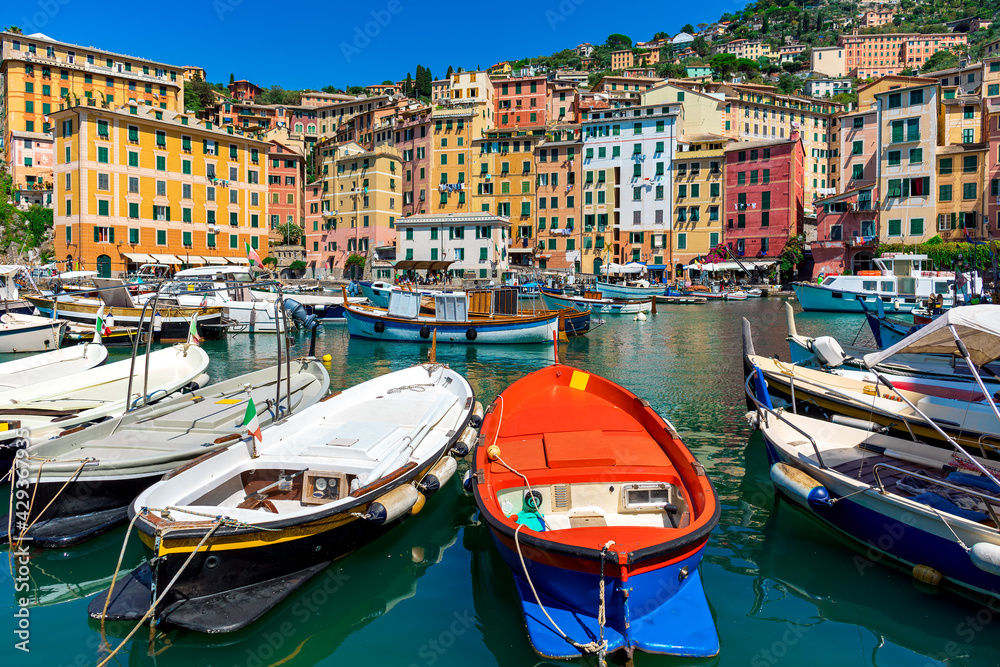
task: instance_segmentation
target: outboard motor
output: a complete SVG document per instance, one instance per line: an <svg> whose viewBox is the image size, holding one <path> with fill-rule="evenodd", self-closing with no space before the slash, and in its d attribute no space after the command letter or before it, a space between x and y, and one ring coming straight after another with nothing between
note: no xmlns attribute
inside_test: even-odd
<svg viewBox="0 0 1000 667"><path fill-rule="evenodd" d="M841 345L833 338L829 336L823 336L815 338L812 345L812 350L818 359L823 365L831 367L837 367L843 364L847 358Z"/></svg>
<svg viewBox="0 0 1000 667"><path fill-rule="evenodd" d="M315 356L316 332L319 326L318 318L314 314L309 314L306 308L302 304L291 298L285 298L283 302L286 312L290 316L304 329L310 332L311 336L309 356Z"/></svg>

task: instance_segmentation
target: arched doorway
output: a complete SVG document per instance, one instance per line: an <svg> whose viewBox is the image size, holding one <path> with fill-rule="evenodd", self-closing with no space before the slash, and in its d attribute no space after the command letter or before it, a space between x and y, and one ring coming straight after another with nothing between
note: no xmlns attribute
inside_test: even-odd
<svg viewBox="0 0 1000 667"><path fill-rule="evenodd" d="M97 259L97 264L96 269L100 278L111 278L111 258L107 255L100 255Z"/></svg>
<svg viewBox="0 0 1000 667"><path fill-rule="evenodd" d="M593 261L593 274L599 276L601 273L602 259L599 257L595 257Z"/></svg>
<svg viewBox="0 0 1000 667"><path fill-rule="evenodd" d="M854 255L851 262L851 270L856 276L859 271L870 270L874 267L872 261L874 257L873 253L869 251L861 251Z"/></svg>

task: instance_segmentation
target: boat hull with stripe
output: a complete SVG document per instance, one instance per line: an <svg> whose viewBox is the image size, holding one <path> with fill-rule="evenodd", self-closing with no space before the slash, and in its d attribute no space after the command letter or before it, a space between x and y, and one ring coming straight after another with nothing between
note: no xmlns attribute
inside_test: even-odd
<svg viewBox="0 0 1000 667"><path fill-rule="evenodd" d="M189 331L191 318L196 314L198 319L197 324L199 336L206 340L217 340L224 336L227 326L223 321L223 309L218 307L199 308L195 307L164 306L156 308L160 315L160 328L158 333L154 330L154 339L165 342L185 342ZM57 316L62 319L96 326L97 312L103 305L98 299L75 299L71 301L64 301L60 299L57 304ZM125 308L119 307L109 308L105 306L106 313L113 313L116 325L128 328L138 328L142 308ZM27 296L27 297L42 314L48 316L52 315L53 301L48 297ZM148 332L152 327L151 321L152 315L151 309L147 309L142 326L143 331Z"/></svg>
<svg viewBox="0 0 1000 667"><path fill-rule="evenodd" d="M438 343L471 344L508 344L549 343L558 329L558 313L552 312L538 316L502 316L455 322L439 321L434 318L421 316L410 319L389 316L385 310L366 306L346 306L345 311L350 337L404 342L430 343L435 330Z"/></svg>
<svg viewBox="0 0 1000 667"><path fill-rule="evenodd" d="M543 299L548 307L552 309L558 309L570 307L580 311L588 311L594 314L611 315L630 315L642 312L646 313L652 310L653 297L640 300L636 299L618 300L608 298L596 299L577 296L560 295L543 292Z"/></svg>
<svg viewBox="0 0 1000 667"><path fill-rule="evenodd" d="M658 286L642 287L597 281L595 286L600 293L607 298L642 299L665 294L667 287L662 285Z"/></svg>
<svg viewBox="0 0 1000 667"><path fill-rule="evenodd" d="M61 346L68 322L62 320L10 313L4 313L0 318L0 353L44 352L56 349Z"/></svg>

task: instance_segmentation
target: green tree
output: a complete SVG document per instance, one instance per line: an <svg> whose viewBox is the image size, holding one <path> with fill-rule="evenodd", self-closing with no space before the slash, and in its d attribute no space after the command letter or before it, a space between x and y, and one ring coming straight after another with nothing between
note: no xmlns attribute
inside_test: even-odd
<svg viewBox="0 0 1000 667"><path fill-rule="evenodd" d="M232 84L235 82L235 78L233 73L230 74L229 83Z"/></svg>
<svg viewBox="0 0 1000 667"><path fill-rule="evenodd" d="M447 70L446 77L446 78L451 79L452 75L453 77L454 70L452 66L449 66Z"/></svg>
<svg viewBox="0 0 1000 667"><path fill-rule="evenodd" d="M404 94L409 95L413 95L413 80L409 71L404 82L403 89Z"/></svg>
<svg viewBox="0 0 1000 667"><path fill-rule="evenodd" d="M619 50L630 49L632 46L632 40L628 36L617 33L609 35L606 41L606 45L613 50Z"/></svg>
<svg viewBox="0 0 1000 667"><path fill-rule="evenodd" d="M749 78L754 76L759 73L760 69L759 65L755 61L745 58L740 58L736 60L735 65L736 70L745 77Z"/></svg>
<svg viewBox="0 0 1000 667"><path fill-rule="evenodd" d="M782 73L779 79L777 87L777 91L782 94L793 94L800 89L802 83L800 79L788 73Z"/></svg>
<svg viewBox="0 0 1000 667"><path fill-rule="evenodd" d="M709 64L715 72L719 80L725 81L731 78L732 73L736 71L737 58L734 54L724 53L718 53L710 59Z"/></svg>
<svg viewBox="0 0 1000 667"><path fill-rule="evenodd" d="M297 245L303 234L301 227L294 223L284 223L279 225L276 229L282 236L284 245Z"/></svg>
<svg viewBox="0 0 1000 667"><path fill-rule="evenodd" d="M29 245L36 248L44 242L49 231L53 226L53 209L40 206L36 204L30 207L23 215L26 221Z"/></svg>
<svg viewBox="0 0 1000 667"><path fill-rule="evenodd" d="M804 246L805 240L802 234L788 240L779 256L779 266L781 274L786 279L794 279L799 266L804 260Z"/></svg>
<svg viewBox="0 0 1000 667"><path fill-rule="evenodd" d="M689 23L681 27L680 31L693 35L696 31L693 25Z"/></svg>
<svg viewBox="0 0 1000 667"><path fill-rule="evenodd" d="M706 40L701 36L696 36L691 44L693 50L701 57L706 57L711 53L711 48Z"/></svg>
<svg viewBox="0 0 1000 667"><path fill-rule="evenodd" d="M941 50L931 55L924 64L922 68L922 72L932 72L957 67L958 63L958 56L954 53L948 50Z"/></svg>

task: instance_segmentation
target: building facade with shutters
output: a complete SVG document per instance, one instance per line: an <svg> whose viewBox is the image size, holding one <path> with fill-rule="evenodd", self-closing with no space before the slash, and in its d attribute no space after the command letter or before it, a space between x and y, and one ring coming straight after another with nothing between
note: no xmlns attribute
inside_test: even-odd
<svg viewBox="0 0 1000 667"><path fill-rule="evenodd" d="M432 214L408 216L399 220L398 227L399 236L396 255L397 261L440 262L452 262L446 269L449 275L479 280L494 280L499 283L509 268L509 255L507 249L510 236L510 221L505 217L486 212L460 214Z"/></svg>
<svg viewBox="0 0 1000 667"><path fill-rule="evenodd" d="M699 258L703 258L723 242L725 147L733 140L719 135L689 135L680 141L672 166L675 196L672 231L666 238L666 260L674 275L679 277L685 275L684 267Z"/></svg>
<svg viewBox="0 0 1000 667"><path fill-rule="evenodd" d="M151 260L180 268L207 264L246 263L246 242L263 258L268 254L268 231L266 223L266 143L208 128L208 124L178 112L132 103L112 110L77 105L53 114L56 153L54 203L55 258L79 269L96 270L103 275L121 274Z"/></svg>

